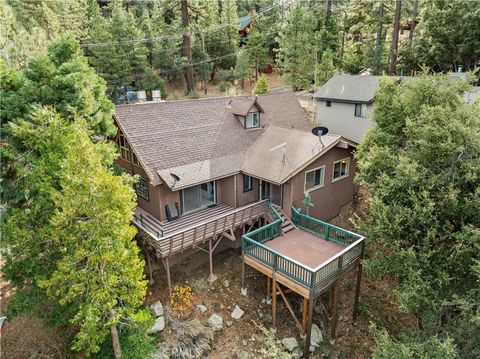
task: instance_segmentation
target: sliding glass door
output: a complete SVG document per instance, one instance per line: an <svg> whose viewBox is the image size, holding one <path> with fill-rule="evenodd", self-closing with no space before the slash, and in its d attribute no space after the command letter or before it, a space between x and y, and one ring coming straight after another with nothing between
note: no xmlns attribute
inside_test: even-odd
<svg viewBox="0 0 480 359"><path fill-rule="evenodd" d="M187 188L182 190L183 204L183 211L188 212L193 210L211 205L215 203L215 181L212 181L195 186Z"/></svg>

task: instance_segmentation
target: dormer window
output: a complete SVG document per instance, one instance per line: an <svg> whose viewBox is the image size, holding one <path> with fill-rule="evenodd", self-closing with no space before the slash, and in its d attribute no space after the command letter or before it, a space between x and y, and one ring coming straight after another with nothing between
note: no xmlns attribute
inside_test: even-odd
<svg viewBox="0 0 480 359"><path fill-rule="evenodd" d="M245 128L258 128L260 125L260 116L259 112L251 112L247 114L245 122Z"/></svg>

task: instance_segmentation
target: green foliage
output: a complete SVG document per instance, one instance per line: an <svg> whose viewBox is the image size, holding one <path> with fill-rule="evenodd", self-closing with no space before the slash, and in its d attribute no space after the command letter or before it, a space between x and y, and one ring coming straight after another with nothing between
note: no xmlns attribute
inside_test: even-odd
<svg viewBox="0 0 480 359"><path fill-rule="evenodd" d="M452 338L461 356L466 358L479 356L478 349L473 349L480 340L478 331L471 330L478 320L480 290L474 285L465 286L464 283L479 283L478 263L480 256L480 131L479 107L465 104L462 94L470 88L466 83L438 76L424 76L416 81L404 81L398 85L394 80L384 79L376 94L373 118L376 126L368 132L356 155L359 171L357 182L367 188L371 195L369 212L359 228L370 240L387 248L366 262L366 268L378 275L387 273L395 276L399 282L397 297L401 309L416 315L421 323L424 337L438 336L440 340Z"/></svg>
<svg viewBox="0 0 480 359"><path fill-rule="evenodd" d="M411 42L404 42L401 48L400 57L402 67L407 70L420 70L422 66L426 66L435 71L455 71L458 65L463 65L464 69L474 69L478 64L480 57L480 3L476 1L460 0L452 2L441 0L430 0L425 2L425 6L422 12L422 17L417 32L418 36Z"/></svg>
<svg viewBox="0 0 480 359"><path fill-rule="evenodd" d="M50 296L59 300L60 305L73 305L78 309L71 323L78 325L79 329L73 349L84 350L88 353L95 352L108 334L109 328L123 318L131 318L145 296L146 283L143 279L143 262L139 257L138 247L131 241L136 231L129 225L135 204L135 198L130 179L126 176L115 176L102 166L102 155L91 142L86 134L84 126L80 120L71 127L71 141L62 162L62 172L58 174L61 189L53 193L55 211L50 221L50 233L53 246L57 246L63 255L56 263L56 267L51 276L40 283Z"/></svg>
<svg viewBox="0 0 480 359"><path fill-rule="evenodd" d="M283 72L284 80L295 89L309 88L313 78L312 75L315 65L315 56L317 49L315 31L317 24L316 19L313 13L309 11L305 1L299 1L292 5L278 38L279 48L277 51L277 61Z"/></svg>
<svg viewBox="0 0 480 359"><path fill-rule="evenodd" d="M270 92L270 89L268 85L268 80L266 74L262 74L259 78L257 82L255 83L254 92L256 94L266 94Z"/></svg>
<svg viewBox="0 0 480 359"><path fill-rule="evenodd" d="M241 80L242 88L243 90L245 87L245 78L250 76L252 67L250 59L249 54L243 50L240 50L236 60L235 71L235 77Z"/></svg>
<svg viewBox="0 0 480 359"><path fill-rule="evenodd" d="M119 333L120 343L122 351L122 358L127 359L132 359L149 358L153 352L157 349L156 344L156 337L147 335L144 331L131 327L127 327L120 330ZM113 357L113 349L111 339L107 337L107 340L103 343L99 352L94 354L91 358L98 359L109 359Z"/></svg>
<svg viewBox="0 0 480 359"><path fill-rule="evenodd" d="M321 86L329 80L336 72L336 68L334 64L334 54L332 50L328 49L323 53L321 61L317 67L316 82L317 86Z"/></svg>
<svg viewBox="0 0 480 359"><path fill-rule="evenodd" d="M433 358L452 359L457 358L455 347L451 340L440 341L437 337L432 337L422 340L420 334L412 335L409 336L400 341L395 341L390 338L386 330L378 330L375 326L371 326L370 330L374 332L376 343L372 356L373 359L389 359L393 358L404 359L428 359Z"/></svg>
<svg viewBox="0 0 480 359"><path fill-rule="evenodd" d="M1 107L1 116L2 124L20 117L25 117L33 106L40 105L52 106L64 117L72 119L76 116L85 119L89 126L89 130L98 135L110 135L114 133L115 129L112 118L113 112L113 106L105 96L105 82L88 66L86 58L81 56L79 45L72 37L59 40L48 47L48 53L31 59L25 70L20 73L2 66L1 71L2 84L0 88L2 96Z"/></svg>

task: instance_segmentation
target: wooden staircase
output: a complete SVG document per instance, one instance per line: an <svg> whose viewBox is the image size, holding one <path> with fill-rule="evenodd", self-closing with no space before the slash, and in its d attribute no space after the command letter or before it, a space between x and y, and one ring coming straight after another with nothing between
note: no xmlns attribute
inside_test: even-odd
<svg viewBox="0 0 480 359"><path fill-rule="evenodd" d="M280 216L283 222L282 225L282 234L284 235L289 232L297 228L290 218L289 218L281 208L281 207L274 205L272 205Z"/></svg>

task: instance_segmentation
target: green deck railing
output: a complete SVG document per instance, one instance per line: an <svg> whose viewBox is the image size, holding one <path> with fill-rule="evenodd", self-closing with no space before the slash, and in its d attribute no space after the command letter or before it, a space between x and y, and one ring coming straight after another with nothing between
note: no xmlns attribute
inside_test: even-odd
<svg viewBox="0 0 480 359"><path fill-rule="evenodd" d="M308 232L317 236L336 243L345 247L346 247L363 237L355 233L346 230L328 223L314 218L299 212L299 211L292 207L292 220L296 226Z"/></svg>
<svg viewBox="0 0 480 359"><path fill-rule="evenodd" d="M277 237L282 235L282 220L278 219L271 223L242 236L242 250L244 254L256 259L265 265L283 274L287 277L311 289L318 287L327 280L338 273L348 265L362 256L364 248L364 237L303 214L292 208L292 220L297 226L297 227L325 240L333 241L345 247L341 252L331 258L326 262L315 268L310 268L264 245L267 242Z"/></svg>

